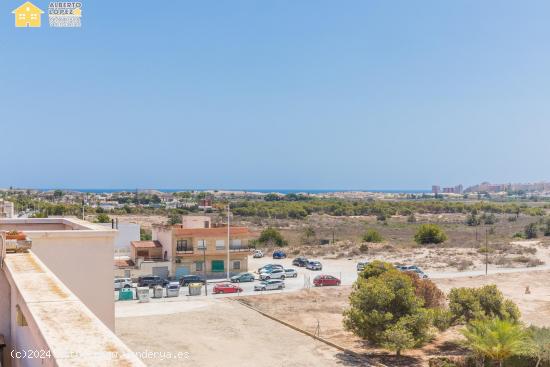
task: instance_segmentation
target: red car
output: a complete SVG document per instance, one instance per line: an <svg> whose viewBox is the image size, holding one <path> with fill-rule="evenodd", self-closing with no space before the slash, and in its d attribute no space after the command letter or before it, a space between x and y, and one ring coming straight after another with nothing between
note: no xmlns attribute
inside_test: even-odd
<svg viewBox="0 0 550 367"><path fill-rule="evenodd" d="M236 285L228 283L219 283L221 284L216 284L213 289L213 293L215 294L224 293L238 293L243 291L243 289Z"/></svg>
<svg viewBox="0 0 550 367"><path fill-rule="evenodd" d="M339 286L341 283L340 279L330 275L319 275L314 278L313 283L316 286Z"/></svg>

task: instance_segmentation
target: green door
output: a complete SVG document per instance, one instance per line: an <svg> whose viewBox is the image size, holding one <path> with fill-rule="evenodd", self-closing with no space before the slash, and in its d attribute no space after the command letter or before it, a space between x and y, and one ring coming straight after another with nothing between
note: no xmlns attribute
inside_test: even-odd
<svg viewBox="0 0 550 367"><path fill-rule="evenodd" d="M224 261L222 260L212 260L211 265L212 272L223 272L224 270Z"/></svg>

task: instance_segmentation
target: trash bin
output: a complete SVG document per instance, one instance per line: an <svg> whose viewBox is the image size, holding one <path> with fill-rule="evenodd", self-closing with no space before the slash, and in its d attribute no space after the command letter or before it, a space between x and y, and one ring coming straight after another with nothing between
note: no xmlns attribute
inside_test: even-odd
<svg viewBox="0 0 550 367"><path fill-rule="evenodd" d="M167 287L166 290L166 297L178 297L180 292L180 284L177 282L170 282Z"/></svg>
<svg viewBox="0 0 550 367"><path fill-rule="evenodd" d="M202 289L202 284L200 283L190 283L188 289L189 287L189 295L192 296L196 296L201 295Z"/></svg>
<svg viewBox="0 0 550 367"><path fill-rule="evenodd" d="M119 300L123 301L126 300L133 300L133 289L131 288L123 288L119 290Z"/></svg>
<svg viewBox="0 0 550 367"><path fill-rule="evenodd" d="M149 302L150 298L149 289L149 287L141 287L137 288L137 294L139 302Z"/></svg>
<svg viewBox="0 0 550 367"><path fill-rule="evenodd" d="M155 286L154 289L153 294L153 298L162 298L163 296L163 287L161 286Z"/></svg>

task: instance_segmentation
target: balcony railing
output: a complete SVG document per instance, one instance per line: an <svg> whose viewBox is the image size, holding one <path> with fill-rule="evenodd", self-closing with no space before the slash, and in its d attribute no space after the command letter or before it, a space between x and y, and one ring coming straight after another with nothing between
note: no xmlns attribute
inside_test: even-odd
<svg viewBox="0 0 550 367"><path fill-rule="evenodd" d="M194 249L191 247L177 247L176 249L176 253L183 254L192 254L194 253Z"/></svg>
<svg viewBox="0 0 550 367"><path fill-rule="evenodd" d="M245 245L241 245L239 246L230 246L229 249L232 252L245 252L250 250L251 249L247 246Z"/></svg>

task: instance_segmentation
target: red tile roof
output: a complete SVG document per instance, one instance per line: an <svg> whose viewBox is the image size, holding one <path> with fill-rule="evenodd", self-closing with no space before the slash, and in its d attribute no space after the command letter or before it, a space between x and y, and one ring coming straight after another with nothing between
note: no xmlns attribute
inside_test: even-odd
<svg viewBox="0 0 550 367"><path fill-rule="evenodd" d="M162 244L158 241L132 241L131 244L134 248L161 248L162 246Z"/></svg>
<svg viewBox="0 0 550 367"><path fill-rule="evenodd" d="M179 228L175 227L174 230L175 235L181 236L198 237L222 237L227 236L227 227L207 228ZM230 227L230 236L240 235L244 235L246 236L250 235L249 229L245 227Z"/></svg>
<svg viewBox="0 0 550 367"><path fill-rule="evenodd" d="M133 267L134 266L134 262L132 260L128 259L129 260L120 259L116 259L115 261L114 259L115 266L119 268Z"/></svg>

